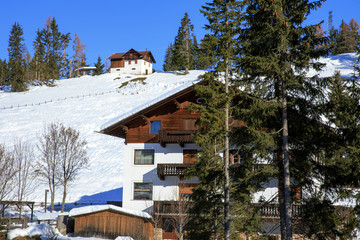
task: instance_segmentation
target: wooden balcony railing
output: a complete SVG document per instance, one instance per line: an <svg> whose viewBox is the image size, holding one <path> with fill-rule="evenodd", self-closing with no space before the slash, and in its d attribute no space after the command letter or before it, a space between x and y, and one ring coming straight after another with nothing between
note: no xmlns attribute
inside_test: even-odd
<svg viewBox="0 0 360 240"><path fill-rule="evenodd" d="M185 143L192 143L194 142L193 135L196 131L192 130L160 130L158 134L158 142L164 147L169 143L177 143L181 145L183 147Z"/></svg>
<svg viewBox="0 0 360 240"><path fill-rule="evenodd" d="M262 218L280 218L280 215L279 204L254 204L252 205L256 207L259 209ZM292 213L292 217L295 218L299 217L301 213L301 205L299 204L293 204L292 207L291 211Z"/></svg>
<svg viewBox="0 0 360 240"><path fill-rule="evenodd" d="M176 176L180 178L181 179L184 177L184 173L186 169L190 166L192 166L189 164L158 164L157 167L157 174L161 180L165 180L165 176Z"/></svg>
<svg viewBox="0 0 360 240"><path fill-rule="evenodd" d="M279 205L277 204L265 204L255 203L252 205L259 209L262 218L270 219L278 219L280 218ZM161 215L167 215L176 214L176 212L174 212L174 205L177 206L173 203L176 201L154 201L154 210L156 214ZM292 205L292 216L293 218L297 218L300 216L301 212L301 205L297 204L293 204L295 205Z"/></svg>

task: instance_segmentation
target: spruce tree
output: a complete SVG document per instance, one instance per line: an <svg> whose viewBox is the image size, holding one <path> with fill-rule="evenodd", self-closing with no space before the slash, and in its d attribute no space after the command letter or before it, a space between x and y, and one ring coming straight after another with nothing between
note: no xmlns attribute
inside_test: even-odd
<svg viewBox="0 0 360 240"><path fill-rule="evenodd" d="M44 29L38 31L35 39L33 43L34 49L34 55L33 59L32 66L35 72L35 77L41 80L53 80L65 77L67 76L68 58L66 52L70 39L69 33L63 34L59 31L59 27L54 17L49 17L46 21Z"/></svg>
<svg viewBox="0 0 360 240"><path fill-rule="evenodd" d="M173 71L178 70L177 66L175 66L175 62L173 54L174 54L174 46L171 42L166 51L165 58L163 66L163 70L166 71Z"/></svg>
<svg viewBox="0 0 360 240"><path fill-rule="evenodd" d="M4 86L4 85L8 78L8 65L6 61L7 60L0 60L0 86Z"/></svg>
<svg viewBox="0 0 360 240"><path fill-rule="evenodd" d="M187 13L185 13L185 15L181 20L181 24L178 30L178 33L175 39L174 43L173 56L172 60L174 61L176 66L180 69L184 69L186 74L188 73L189 69L194 69L194 58L193 54L194 52L193 48L194 40L194 35L193 30L194 26L192 25L189 17Z"/></svg>
<svg viewBox="0 0 360 240"><path fill-rule="evenodd" d="M331 11L329 12L328 23L328 31L329 43L331 47L331 49L330 51L332 55L335 55L336 53L338 34L338 30L336 29L335 28L333 24L333 12Z"/></svg>
<svg viewBox="0 0 360 240"><path fill-rule="evenodd" d="M9 83L11 84L12 90L17 92L26 90L27 88L25 80L24 61L23 53L24 45L23 30L19 23L15 22L11 30L9 38L9 43L8 47L9 59L8 65L9 73Z"/></svg>
<svg viewBox="0 0 360 240"><path fill-rule="evenodd" d="M93 75L100 75L104 73L104 69L105 65L103 63L102 65L101 58L100 56L99 56L96 63L94 65L96 68L93 73Z"/></svg>
<svg viewBox="0 0 360 240"><path fill-rule="evenodd" d="M358 33L359 28L359 24L353 19L352 18L349 24L346 24L343 20L342 22L339 29L339 35L338 37L336 47L337 45L336 52L334 53L339 54L346 53L355 52L355 47L356 47L359 40L359 31Z"/></svg>
<svg viewBox="0 0 360 240"><path fill-rule="evenodd" d="M240 65L243 76L241 82L245 91L249 96L253 96L256 90L256 98L250 98L249 116L254 118L245 118L245 126L254 126L261 116L271 127L261 133L260 137L254 134L255 146L264 144L269 146L276 144L274 148L274 159L278 166L279 194L282 239L292 239L291 190L290 170L300 174L296 169L307 170L300 175L293 175L294 181L303 184L311 184L309 173L310 165L306 162L311 160L311 149L305 149L309 152L302 151L304 142L298 142L294 140L302 137L309 139L304 133L300 136L294 134L302 133L296 129L301 120L307 123L306 118L314 120L309 122L314 124L314 128L321 132L321 125L316 123L320 114L315 103L318 97L321 103L322 87L325 81L314 77L307 77L306 73L310 66L318 70L321 65L312 60L327 54L327 48L318 46L326 46L326 38L315 34L317 25L303 26L303 22L312 10L316 10L325 0L312 1L304 0L296 0L284 1L278 0L270 1L256 0L248 3L246 10L246 26L242 31L240 37L242 41L241 52L243 57ZM256 117L255 112L267 114ZM290 165L290 144L291 146L291 161L294 165ZM298 158L295 152L300 154L302 158ZM310 126L302 124L306 129Z"/></svg>
<svg viewBox="0 0 360 240"><path fill-rule="evenodd" d="M201 115L199 122L200 130L195 137L195 143L202 147L192 173L199 177L199 184L194 191L194 204L191 227L196 228L190 230L190 238L199 239L199 234L203 234L202 239L211 237L229 239L236 230L241 230L251 235L259 231L259 215L251 209L251 194L258 190L259 185L253 183L257 180L252 181L249 173L252 168L252 163L247 165L246 171L239 170L230 177L230 147L238 148L237 141L231 138L231 129L230 125L234 117L231 105L235 104L235 89L234 85L237 75L236 63L239 57L238 46L238 36L243 19L242 11L244 4L239 1L229 0L225 1L214 1L203 6L201 11L210 22L204 27L211 32L207 35L206 48L211 50L211 55L214 62L215 71L207 73L202 77L203 85L195 86L196 93L202 100L201 105L195 108ZM239 185L240 179L250 180ZM230 197L237 203L230 204ZM207 199L211 201L206 204ZM236 136L240 138L244 136Z"/></svg>
<svg viewBox="0 0 360 240"><path fill-rule="evenodd" d="M45 42L43 38L44 36L43 31L42 31L38 29L36 33L36 37L34 41L33 42L34 51L34 55L32 59L31 68L34 72L34 78L35 80L39 80L41 81L45 79Z"/></svg>
<svg viewBox="0 0 360 240"><path fill-rule="evenodd" d="M213 36L206 34L201 41L198 48L196 55L196 68L199 69L205 69L210 68L215 65L216 60L215 53L214 55L216 46L211 44Z"/></svg>

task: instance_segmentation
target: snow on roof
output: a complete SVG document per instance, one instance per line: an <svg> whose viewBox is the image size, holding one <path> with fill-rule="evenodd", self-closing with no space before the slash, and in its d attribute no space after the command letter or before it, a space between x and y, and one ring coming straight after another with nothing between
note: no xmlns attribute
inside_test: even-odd
<svg viewBox="0 0 360 240"><path fill-rule="evenodd" d="M90 205L92 206L88 206L72 209L69 213L69 217L77 216L98 212L108 210L112 210L117 212L126 214L138 217L150 219L153 218L149 214L145 212L128 209L123 208L112 205Z"/></svg>
<svg viewBox="0 0 360 240"><path fill-rule="evenodd" d="M197 79L193 79L195 80L187 82L186 83L170 91L163 94L158 97L151 100L121 115L112 119L105 123L101 126L100 131L101 131L124 119L143 110L148 107L177 93L199 82L201 80Z"/></svg>

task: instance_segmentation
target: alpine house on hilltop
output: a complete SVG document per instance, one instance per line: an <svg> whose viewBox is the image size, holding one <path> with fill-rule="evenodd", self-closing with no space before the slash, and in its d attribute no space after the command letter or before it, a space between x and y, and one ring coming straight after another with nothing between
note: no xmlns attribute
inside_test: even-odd
<svg viewBox="0 0 360 240"><path fill-rule="evenodd" d="M152 63L156 63L151 51L145 50L147 51L141 51L139 52L133 49L131 49L124 53L115 53L111 55L108 59L110 59L111 64L110 69L110 73L123 73L141 75L147 75L153 73Z"/></svg>

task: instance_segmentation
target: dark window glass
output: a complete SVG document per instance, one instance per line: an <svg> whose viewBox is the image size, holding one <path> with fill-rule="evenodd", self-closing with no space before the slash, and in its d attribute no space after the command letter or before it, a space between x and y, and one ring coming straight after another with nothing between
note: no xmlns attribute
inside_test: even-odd
<svg viewBox="0 0 360 240"><path fill-rule="evenodd" d="M136 150L135 151L135 162L134 160L135 165L150 165L154 164L154 150L152 149L138 149Z"/></svg>
<svg viewBox="0 0 360 240"><path fill-rule="evenodd" d="M152 190L153 184L151 183L134 183L134 200L152 200Z"/></svg>

